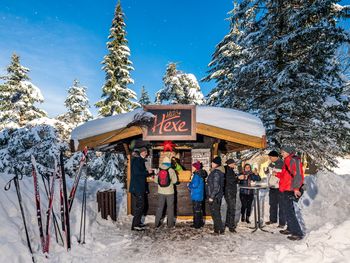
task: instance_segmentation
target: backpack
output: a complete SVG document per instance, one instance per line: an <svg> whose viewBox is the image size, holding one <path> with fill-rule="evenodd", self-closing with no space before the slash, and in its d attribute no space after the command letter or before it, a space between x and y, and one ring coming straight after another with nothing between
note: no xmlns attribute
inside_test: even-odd
<svg viewBox="0 0 350 263"><path fill-rule="evenodd" d="M300 186L299 190L301 194L298 198L294 197L295 201L298 202L302 195L303 195L306 188L306 185L304 183ZM300 165L302 166L301 158L295 155L291 158L296 161L296 167L300 166ZM290 171L288 166L286 165L284 165L286 170L293 179L294 177L294 176ZM300 172L302 176L303 178L304 176L304 172L302 168L301 168Z"/></svg>
<svg viewBox="0 0 350 263"><path fill-rule="evenodd" d="M161 169L159 172L158 177L158 185L161 187L168 187L170 185L171 181L168 169L164 170L165 169Z"/></svg>

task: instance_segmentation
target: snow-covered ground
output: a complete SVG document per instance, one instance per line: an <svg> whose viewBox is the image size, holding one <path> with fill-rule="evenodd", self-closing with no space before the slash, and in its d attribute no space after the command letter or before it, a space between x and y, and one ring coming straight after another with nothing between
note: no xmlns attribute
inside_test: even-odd
<svg viewBox="0 0 350 263"><path fill-rule="evenodd" d="M299 204L305 224L306 237L301 241L295 242L287 240L285 236L279 234L277 229L271 226L264 228L274 233L259 232L253 233L245 224L239 224L237 233L233 234L227 231L224 236L212 236L210 221L202 231L189 228L190 222L178 222L176 228L172 229L163 228L154 230L151 216L145 220L151 228L143 233L135 233L130 231L131 217L126 216L126 197L120 186L91 180L88 181L88 190L86 244L82 245L78 243L80 212L82 195L80 187L71 214L72 236L72 250L67 253L63 247L56 244L53 232L51 240L52 244L48 260L41 252L35 210L32 178L26 177L20 183L31 240L36 259L40 262L192 262L274 262L350 262L350 187L349 183L350 175L349 165L350 160L341 160L342 169L338 169L337 173L323 172L316 175L307 177L308 191ZM32 262L26 244L25 233L23 227L14 186L7 192L0 190L0 262ZM118 222L103 220L97 213L96 192L104 188L117 188L118 209ZM0 174L0 183L2 187L11 179L10 175ZM41 185L41 195L43 207L46 207L43 189ZM265 211L269 208L265 199Z"/></svg>

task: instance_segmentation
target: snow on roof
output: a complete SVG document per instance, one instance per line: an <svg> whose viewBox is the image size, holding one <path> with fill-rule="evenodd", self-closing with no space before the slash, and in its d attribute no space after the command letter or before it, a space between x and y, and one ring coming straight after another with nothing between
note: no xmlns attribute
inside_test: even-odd
<svg viewBox="0 0 350 263"><path fill-rule="evenodd" d="M196 118L197 122L233 131L258 137L265 135L265 129L260 119L252 114L232 109L206 106L196 106ZM132 122L135 115L143 111L144 109L140 108L130 112L89 121L79 126L72 131L71 138L75 141L123 128L127 126L131 122Z"/></svg>
<svg viewBox="0 0 350 263"><path fill-rule="evenodd" d="M206 124L233 131L258 137L261 137L265 135L265 129L261 120L257 117L251 114L241 111L228 108L215 107L207 106L196 106L196 122Z"/></svg>

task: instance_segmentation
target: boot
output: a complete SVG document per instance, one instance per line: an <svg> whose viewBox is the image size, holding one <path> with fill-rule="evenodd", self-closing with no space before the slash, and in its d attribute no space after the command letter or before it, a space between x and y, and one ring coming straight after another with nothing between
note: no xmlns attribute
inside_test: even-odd
<svg viewBox="0 0 350 263"><path fill-rule="evenodd" d="M245 217L242 213L241 220L241 222L245 222Z"/></svg>
<svg viewBox="0 0 350 263"><path fill-rule="evenodd" d="M251 223L249 219L249 216L246 216L246 223L249 224Z"/></svg>
<svg viewBox="0 0 350 263"><path fill-rule="evenodd" d="M279 232L284 235L289 235L292 233L290 231L286 229L287 230L280 230Z"/></svg>
<svg viewBox="0 0 350 263"><path fill-rule="evenodd" d="M304 237L296 235L293 235L286 237L290 240L294 241L298 241L302 239Z"/></svg>

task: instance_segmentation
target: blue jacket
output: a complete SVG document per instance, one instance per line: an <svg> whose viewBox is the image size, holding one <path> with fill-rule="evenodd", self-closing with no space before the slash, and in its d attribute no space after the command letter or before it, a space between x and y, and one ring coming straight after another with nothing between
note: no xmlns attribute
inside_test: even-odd
<svg viewBox="0 0 350 263"><path fill-rule="evenodd" d="M247 180L240 180L239 183L241 186L248 186L248 181L249 178L249 180L254 181L261 181L261 177L260 176L255 174L252 172L248 172L248 179L247 178ZM241 187L240 192L240 194L254 194L254 191L249 189L242 189ZM242 173L245 174L247 173Z"/></svg>
<svg viewBox="0 0 350 263"><path fill-rule="evenodd" d="M191 193L191 197L192 201L203 201L204 199L204 181L200 175L196 172L194 172L193 177L188 187L189 187Z"/></svg>

